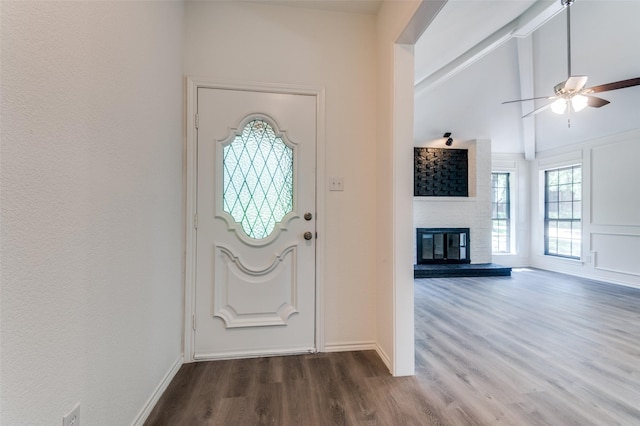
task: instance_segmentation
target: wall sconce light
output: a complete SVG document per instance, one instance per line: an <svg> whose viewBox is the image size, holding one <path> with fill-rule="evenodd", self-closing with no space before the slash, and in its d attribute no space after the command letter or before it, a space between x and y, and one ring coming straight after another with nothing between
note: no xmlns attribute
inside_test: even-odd
<svg viewBox="0 0 640 426"><path fill-rule="evenodd" d="M449 136L451 136L451 132L447 132L442 136L447 139L445 143L446 146L451 146L453 142L453 139Z"/></svg>

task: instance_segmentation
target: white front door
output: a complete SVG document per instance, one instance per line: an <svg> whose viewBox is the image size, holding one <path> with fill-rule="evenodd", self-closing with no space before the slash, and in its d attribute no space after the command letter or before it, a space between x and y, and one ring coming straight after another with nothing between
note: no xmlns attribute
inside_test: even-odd
<svg viewBox="0 0 640 426"><path fill-rule="evenodd" d="M204 359L304 352L315 350L316 165L316 96L200 87L197 91L197 222L194 359Z"/></svg>

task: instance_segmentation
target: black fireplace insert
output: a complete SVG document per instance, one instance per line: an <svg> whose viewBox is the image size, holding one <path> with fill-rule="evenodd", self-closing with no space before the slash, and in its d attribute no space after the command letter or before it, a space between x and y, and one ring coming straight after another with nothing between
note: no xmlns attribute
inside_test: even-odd
<svg viewBox="0 0 640 426"><path fill-rule="evenodd" d="M417 228L417 264L461 264L470 263L469 228Z"/></svg>

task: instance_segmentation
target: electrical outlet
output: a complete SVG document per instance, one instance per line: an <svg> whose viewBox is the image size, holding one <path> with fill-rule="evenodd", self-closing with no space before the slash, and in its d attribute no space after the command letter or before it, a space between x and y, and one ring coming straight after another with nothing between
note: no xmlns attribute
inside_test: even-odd
<svg viewBox="0 0 640 426"><path fill-rule="evenodd" d="M344 189L344 184L343 177L331 177L330 180L330 191L343 191Z"/></svg>
<svg viewBox="0 0 640 426"><path fill-rule="evenodd" d="M63 418L63 426L80 426L80 404L77 404L75 408L66 415Z"/></svg>

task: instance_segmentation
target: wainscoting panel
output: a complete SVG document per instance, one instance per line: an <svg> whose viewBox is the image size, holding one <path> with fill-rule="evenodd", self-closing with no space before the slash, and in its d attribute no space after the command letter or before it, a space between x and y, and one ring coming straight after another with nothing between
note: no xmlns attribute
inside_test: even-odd
<svg viewBox="0 0 640 426"><path fill-rule="evenodd" d="M602 270L633 275L640 276L640 264L638 261L638 253L640 253L640 235L634 235L606 234L594 233L591 236L591 244L592 248L595 253L594 260L594 268Z"/></svg>
<svg viewBox="0 0 640 426"><path fill-rule="evenodd" d="M591 217L593 225L640 226L640 187L637 183L637 160L640 156L640 144L638 140L632 139L625 141L591 149L592 174L591 178L592 192L591 206L592 210Z"/></svg>

